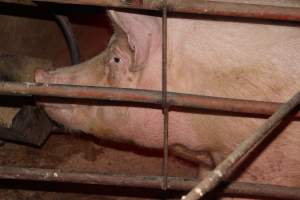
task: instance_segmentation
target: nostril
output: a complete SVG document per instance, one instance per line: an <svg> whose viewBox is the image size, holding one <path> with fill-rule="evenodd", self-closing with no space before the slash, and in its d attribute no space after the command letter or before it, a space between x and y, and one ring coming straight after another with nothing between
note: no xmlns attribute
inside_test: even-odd
<svg viewBox="0 0 300 200"><path fill-rule="evenodd" d="M42 69L36 69L35 72L35 82L46 82L46 79L48 72Z"/></svg>

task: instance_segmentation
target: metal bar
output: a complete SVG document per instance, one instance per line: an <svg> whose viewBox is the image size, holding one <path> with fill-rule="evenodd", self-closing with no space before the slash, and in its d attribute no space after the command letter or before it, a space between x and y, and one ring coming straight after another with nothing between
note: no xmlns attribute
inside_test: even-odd
<svg viewBox="0 0 300 200"><path fill-rule="evenodd" d="M164 120L163 124L164 128L163 133L163 142L164 140L163 149L163 171L162 169L163 175L163 185L162 189L167 190L168 180L168 139L169 119L169 108L167 98L167 7L166 0L164 0L164 5L162 11L162 63L162 100L163 112Z"/></svg>
<svg viewBox="0 0 300 200"><path fill-rule="evenodd" d="M286 2L282 2L279 4L270 5L270 3L263 3L266 1L261 0L261 3L249 3L249 1L244 2L221 2L217 0L213 1L181 0L169 0L167 3L169 12L191 13L200 14L222 16L241 17L263 19L268 19L290 21L300 21L300 2L298 7L294 0L293 3ZM36 1L26 0L0 0L0 2L7 3L21 4L28 5L36 6L36 2L48 2L64 4L94 5L97 6L113 7L134 9L153 10L160 10L162 6L160 1L150 0L79 0L40 0Z"/></svg>
<svg viewBox="0 0 300 200"><path fill-rule="evenodd" d="M299 200L300 190L294 187L287 187L275 185L265 184L244 183L242 182L234 182L230 184L228 188L230 191L230 193L228 189L228 195L229 194L242 197L243 196L249 198L253 198L266 199L264 198L270 199L274 199L295 200ZM235 191L235 188L238 188L238 191Z"/></svg>
<svg viewBox="0 0 300 200"><path fill-rule="evenodd" d="M3 140L7 140L9 141L23 143L28 144L32 144L32 141L27 137L20 132L19 132L16 130L9 128L4 127L0 125L0 139Z"/></svg>
<svg viewBox="0 0 300 200"><path fill-rule="evenodd" d="M223 2L215 0L206 1L192 0L168 0L167 3L168 11L173 12L190 13L223 16L242 17L264 19L282 20L291 21L300 21L300 8L297 6L292 6L287 3L281 6L263 5L264 1L260 4L256 3L256 4L245 3ZM99 6L114 7L136 9L159 10L163 7L162 1L154 0L39 0L39 2L51 2L67 4L71 4L94 5Z"/></svg>
<svg viewBox="0 0 300 200"><path fill-rule="evenodd" d="M58 24L59 25L64 36L69 49L71 61L72 66L80 63L80 51L77 40L74 33L71 22L70 21L68 16L57 14L56 15L55 10L53 14Z"/></svg>
<svg viewBox="0 0 300 200"><path fill-rule="evenodd" d="M142 188L159 189L161 188L162 177L156 176L137 176L115 175L111 175L95 173L79 172L64 172L60 170L54 169L25 168L15 167L6 167L0 166L0 179L23 180L55 182L81 183L84 184L95 184L109 186L138 187ZM235 195L251 197L257 197L274 198L288 200L300 200L300 188L280 186L276 185L262 184L235 182L224 187L220 188L222 193L226 195ZM169 177L168 184L168 188L174 190L189 190L197 184L198 180L196 179L189 178Z"/></svg>
<svg viewBox="0 0 300 200"><path fill-rule="evenodd" d="M4 3L17 4L29 6L38 6L31 0L0 0L1 3Z"/></svg>
<svg viewBox="0 0 300 200"><path fill-rule="evenodd" d="M183 199L188 200L196 200L202 198L206 193L210 191L217 186L238 161L244 156L253 148L265 139L282 121L286 116L300 104L300 92L296 93L289 101L281 106L271 117L248 138L240 145L223 161L204 179L194 188L189 192L187 196L183 197Z"/></svg>
<svg viewBox="0 0 300 200"><path fill-rule="evenodd" d="M148 103L156 105L161 105L161 92L159 91L134 89L115 88L107 87L81 86L67 85L57 84L35 83L0 82L0 94L13 95L25 95L48 96L64 97L68 98L85 99L90 99L131 102L142 103ZM265 115L270 115L275 112L277 108L282 104L280 103L248 100L225 98L216 97L168 92L167 95L168 105L170 106L211 110L228 112L239 113L243 113ZM300 111L295 115L300 118Z"/></svg>

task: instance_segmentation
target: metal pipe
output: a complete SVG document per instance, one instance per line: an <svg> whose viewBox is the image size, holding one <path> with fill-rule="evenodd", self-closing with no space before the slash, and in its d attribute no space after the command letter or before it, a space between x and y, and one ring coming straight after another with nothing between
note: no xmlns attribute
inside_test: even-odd
<svg viewBox="0 0 300 200"><path fill-rule="evenodd" d="M63 15L55 14L54 15L54 16L56 20L62 31L65 38L70 52L71 64L74 65L75 65L80 63L80 51L72 26L70 21L68 17Z"/></svg>
<svg viewBox="0 0 300 200"><path fill-rule="evenodd" d="M60 170L54 169L25 168L17 167L8 167L0 166L0 179L25 180L55 182L67 182L71 183L94 184L109 186L138 187L142 188L159 189L161 188L161 184L163 177L155 176L137 176L115 175L111 175L95 173L79 172L64 172ZM300 188L280 186L276 185L262 184L235 182L220 188L221 192L226 195L235 195L251 197L257 197L274 198L288 200L296 200L300 199ZM172 190L189 190L197 184L198 180L191 178L169 177L168 182L168 188Z"/></svg>
<svg viewBox="0 0 300 200"><path fill-rule="evenodd" d="M250 18L267 19L279 20L292 21L300 21L300 7L294 6L289 5L288 3L284 3L280 6L264 5L264 0L262 0L260 4L256 3L257 4L226 2L222 2L215 0L208 1L190 0L168 0L167 3L168 11L172 12L189 13L223 16L242 17ZM163 6L162 1L152 0L38 0L41 2L51 2L69 4L73 4L92 5L110 7L126 8L135 9L160 10Z"/></svg>
<svg viewBox="0 0 300 200"><path fill-rule="evenodd" d="M13 95L26 95L49 96L83 99L91 99L129 102L148 103L156 105L161 105L161 92L159 91L134 89L115 88L107 87L81 86L40 83L26 83L4 82L0 82L0 94ZM248 100L225 98L216 97L168 92L167 97L169 106L190 108L214 110L215 111L222 111L236 113L243 113L265 115L270 115L275 112L277 108L282 104L280 103ZM299 111L295 116L300 117Z"/></svg>
<svg viewBox="0 0 300 200"><path fill-rule="evenodd" d="M163 142L164 140L163 147L163 164L162 168L163 176L163 189L167 191L168 179L168 141L169 121L169 107L167 97L167 45L167 7L166 0L164 0L164 6L162 12L162 103L164 120L163 124L164 128L163 133Z"/></svg>
<svg viewBox="0 0 300 200"><path fill-rule="evenodd" d="M205 194L209 192L217 186L228 173L228 172L232 170L236 163L252 149L258 146L258 144L262 142L266 137L272 133L272 132L287 116L293 110L300 104L300 92L296 93L289 101L281 106L263 125L256 130L254 134L253 134L243 142L223 161L211 172L195 187L185 196L181 199L188 200L194 200L201 199Z"/></svg>

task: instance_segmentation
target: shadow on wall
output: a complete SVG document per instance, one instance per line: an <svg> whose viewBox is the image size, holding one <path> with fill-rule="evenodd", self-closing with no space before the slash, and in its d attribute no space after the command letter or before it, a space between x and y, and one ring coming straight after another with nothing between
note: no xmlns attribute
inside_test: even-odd
<svg viewBox="0 0 300 200"><path fill-rule="evenodd" d="M70 65L70 60L69 51L64 36L51 14L52 10L58 10L52 6L40 6L36 7L32 6L26 6L6 4L0 3L0 52L3 52L14 55L23 55L51 60L54 64L55 67ZM105 9L97 7L77 6L59 6L59 12L68 16L69 16L81 53L81 62L95 56L105 49L111 36L112 32Z"/></svg>

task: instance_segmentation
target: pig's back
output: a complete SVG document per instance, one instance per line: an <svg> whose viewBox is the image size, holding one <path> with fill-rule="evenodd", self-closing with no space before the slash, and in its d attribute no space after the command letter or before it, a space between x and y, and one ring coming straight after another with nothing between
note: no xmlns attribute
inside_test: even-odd
<svg viewBox="0 0 300 200"><path fill-rule="evenodd" d="M179 19L169 19L169 58L170 70L169 87L172 91L214 96L269 101L286 101L300 89L300 27L292 26L257 23L248 23L214 20L201 20ZM243 175L244 179L254 181L278 184L300 186L300 122L294 121L277 137L273 140L271 144ZM222 154L226 155L237 145L263 123L265 119L207 114L192 114L187 117L194 131L198 134L199 148L210 149L218 151ZM198 148L196 145L191 148ZM195 140L190 137L190 141Z"/></svg>
<svg viewBox="0 0 300 200"><path fill-rule="evenodd" d="M293 26L264 24L241 22L235 22L215 20L211 20L169 19L169 45L170 49L171 79L172 90L181 91L187 90L186 92L208 95L248 99L282 101L286 100L292 95L300 89L298 82L300 75L300 27ZM189 81L179 81L180 79Z"/></svg>

